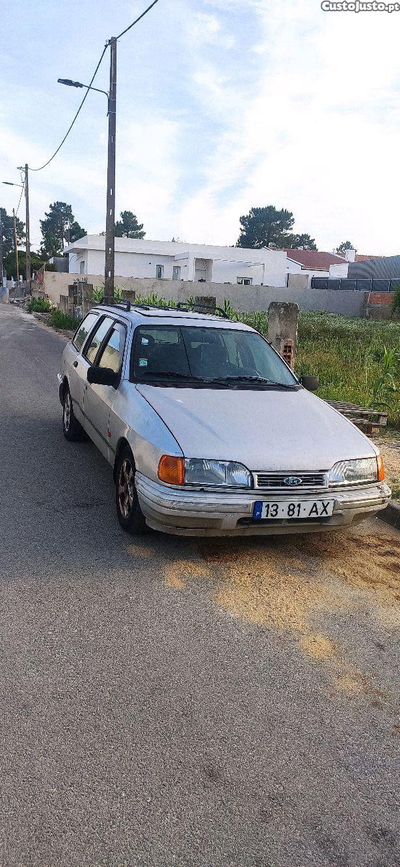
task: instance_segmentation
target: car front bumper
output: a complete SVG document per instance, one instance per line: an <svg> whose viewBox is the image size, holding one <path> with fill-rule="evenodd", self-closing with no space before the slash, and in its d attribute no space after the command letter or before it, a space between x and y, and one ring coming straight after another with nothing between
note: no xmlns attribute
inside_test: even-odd
<svg viewBox="0 0 400 867"><path fill-rule="evenodd" d="M303 520L252 520L255 500L272 500L287 499L287 492L279 496L276 491L267 493L257 490L215 492L173 488L153 481L136 472L136 486L140 505L148 525L155 530L179 535L196 536L234 536L287 534L299 532L315 532L347 526L374 515L388 505L391 494L390 488L383 482L357 489L304 492L302 500L336 499L332 516L328 518ZM294 502L301 498L292 496Z"/></svg>

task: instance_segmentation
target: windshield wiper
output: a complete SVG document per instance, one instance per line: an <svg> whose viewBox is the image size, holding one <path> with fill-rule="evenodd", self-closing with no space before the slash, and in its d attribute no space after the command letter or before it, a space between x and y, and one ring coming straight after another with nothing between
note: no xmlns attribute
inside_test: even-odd
<svg viewBox="0 0 400 867"><path fill-rule="evenodd" d="M147 379L148 377L161 378L169 378L191 380L204 382L202 377L197 376L190 374L186 374L178 372L168 371L147 371L146 374L143 374L143 379ZM136 377L139 378L140 374Z"/></svg>
<svg viewBox="0 0 400 867"><path fill-rule="evenodd" d="M287 389L292 389L297 387L297 383L289 384L279 382L266 379L262 377L252 375L244 376L230 376L226 377L223 381L234 382L239 382L259 383L265 386L276 387Z"/></svg>
<svg viewBox="0 0 400 867"><path fill-rule="evenodd" d="M202 377L190 374L186 374L178 372L166 371L163 372L159 371L148 371L141 380L139 375L135 378L139 379L142 384L147 382L149 377L159 380L168 379L176 379L190 383L193 382L205 385L215 384L224 386L226 388L230 386L225 380L213 379L206 379Z"/></svg>

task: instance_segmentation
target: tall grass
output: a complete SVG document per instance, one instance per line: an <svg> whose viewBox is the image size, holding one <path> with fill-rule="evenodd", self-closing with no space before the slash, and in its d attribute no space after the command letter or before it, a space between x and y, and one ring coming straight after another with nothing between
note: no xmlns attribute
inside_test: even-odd
<svg viewBox="0 0 400 867"><path fill-rule="evenodd" d="M397 365L391 370L396 390L385 393L385 402L391 423L400 429L400 323L387 321L369 321L325 313L311 312L301 312L299 320L299 339L296 363L296 374L314 374L320 377L320 388L317 394L323 398L347 401L367 406L374 402L377 384L385 369L387 354L392 350L397 359Z"/></svg>

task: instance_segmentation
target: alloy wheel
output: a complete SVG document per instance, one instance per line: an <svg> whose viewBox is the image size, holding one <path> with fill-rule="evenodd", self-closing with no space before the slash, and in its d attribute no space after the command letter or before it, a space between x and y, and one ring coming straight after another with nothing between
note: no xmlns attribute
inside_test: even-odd
<svg viewBox="0 0 400 867"><path fill-rule="evenodd" d="M63 411L63 415L64 427L67 432L69 431L71 422L72 407L70 394L68 390L64 398Z"/></svg>
<svg viewBox="0 0 400 867"><path fill-rule="evenodd" d="M128 518L132 509L134 501L134 473L133 468L128 458L125 458L120 467L118 482L118 503L121 514L124 518Z"/></svg>

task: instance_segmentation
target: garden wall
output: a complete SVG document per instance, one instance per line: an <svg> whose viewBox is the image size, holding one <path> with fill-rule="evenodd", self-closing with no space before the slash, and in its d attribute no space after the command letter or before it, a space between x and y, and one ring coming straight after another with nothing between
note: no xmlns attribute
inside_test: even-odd
<svg viewBox="0 0 400 867"><path fill-rule="evenodd" d="M218 306L223 306L225 299L230 302L234 310L241 312L253 312L267 309L272 301L287 301L296 302L301 310L315 310L359 317L363 316L363 310L365 301L363 292L344 290L321 290L306 288L278 288L263 286L243 286L234 284L187 281L160 280L145 278L129 278L116 276L115 283L126 290L134 290L136 294L147 297L152 292L168 300L185 301L190 296L216 296ZM72 284L77 275L53 272L46 272L43 281L35 287L45 294L53 304L60 306L60 295L68 295L68 286ZM96 275L87 275L87 281L95 287L104 285L102 276Z"/></svg>

